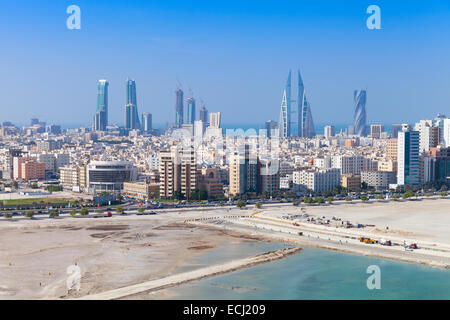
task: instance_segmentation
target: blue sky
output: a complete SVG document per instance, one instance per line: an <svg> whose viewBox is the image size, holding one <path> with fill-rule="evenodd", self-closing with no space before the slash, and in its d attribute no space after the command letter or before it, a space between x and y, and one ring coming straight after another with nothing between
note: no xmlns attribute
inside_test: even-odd
<svg viewBox="0 0 450 320"><path fill-rule="evenodd" d="M110 82L110 122L123 125L126 77L133 77L137 83L139 112L151 112L155 123L174 122L174 91L179 81L187 96L192 89L195 98L204 100L209 111L222 111L225 123L262 123L268 119L278 120L282 91L289 69L300 69L316 123L351 123L353 116L352 94L355 89L368 88L367 116L370 123L412 122L422 118L432 118L439 112L450 113L450 2L434 0L425 1L237 1L233 0L221 1L25 1L0 2L0 121L8 120L18 123L28 123L30 118L36 116L49 123L72 124L90 124L96 107L96 88L98 79L107 78ZM382 30L367 30L366 25L366 9L371 3L381 7ZM80 6L82 15L82 30L66 29L66 8L73 4Z"/></svg>

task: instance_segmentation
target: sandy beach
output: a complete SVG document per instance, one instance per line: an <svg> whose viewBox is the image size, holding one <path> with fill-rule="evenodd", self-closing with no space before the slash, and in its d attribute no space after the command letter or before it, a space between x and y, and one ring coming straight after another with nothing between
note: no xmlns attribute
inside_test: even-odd
<svg viewBox="0 0 450 320"><path fill-rule="evenodd" d="M449 199L425 199L417 201L399 201L350 204L342 203L318 207L296 207L291 204L264 205L261 209L250 207L244 209L215 207L205 210L188 209L162 210L155 216L117 216L100 219L81 219L66 217L59 219L38 218L31 220L24 218L16 218L12 221L0 219L0 240L3 245L0 249L0 299L69 299L82 297L172 276L174 271L193 257L218 248L225 243L245 241L276 241L295 245L316 247L339 251L429 265L440 268L450 268L450 235L448 227L450 223ZM347 229L309 223L298 219L285 219L290 216L297 216L306 213L311 217L336 217L356 223L372 225L362 229ZM66 268L75 263L80 266L82 274L80 291L68 291L66 285ZM393 241L394 247L385 247L378 244L370 245L361 243L356 239L362 235L376 239L385 238ZM400 245L403 241L418 242L419 250L407 251ZM297 232L304 232L300 237Z"/></svg>

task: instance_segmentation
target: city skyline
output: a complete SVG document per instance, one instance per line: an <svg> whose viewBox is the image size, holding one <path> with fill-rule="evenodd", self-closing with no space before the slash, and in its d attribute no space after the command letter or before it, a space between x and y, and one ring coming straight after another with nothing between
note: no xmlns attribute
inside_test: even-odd
<svg viewBox="0 0 450 320"><path fill-rule="evenodd" d="M450 48L443 39L449 34L448 3L438 3L427 9L418 3L399 10L400 4L382 3L383 25L382 30L370 31L365 26L367 6L354 2L344 8L331 2L325 5L286 1L284 6L275 6L262 2L258 8L230 2L225 5L203 3L190 7L176 1L172 9L162 4L131 4L127 7L114 3L82 3L83 22L81 31L69 31L65 26L65 7L61 5L61 13L47 4L22 6L16 3L1 3L1 23L8 27L2 28L3 44L11 49L1 53L4 69L11 76L0 81L2 106L10 109L7 121L20 122L23 114L46 119L50 122L64 124L70 122L90 124L95 94L93 84L100 78L107 78L111 83L109 123L121 123L123 118L123 79L130 75L139 82L139 109L151 112L156 124L174 119L172 92L178 79L185 88L195 88L196 96L205 100L209 109L223 111L223 123L232 123L235 112L242 112L241 122L251 117L261 124L270 119L277 120L280 95L279 88L289 67L298 66L308 83L308 99L313 102L314 120L318 123L327 123L332 119L337 123L350 123L353 115L351 94L355 88L367 87L370 92L370 107L378 113L369 113L368 123L411 122L422 116L425 105L431 115L448 110L450 78L450 66L446 61ZM97 59L99 45L106 48L110 54L104 59ZM48 85L48 78L65 79L57 84L57 90ZM24 24L10 19L15 13L23 18ZM136 44L136 50L129 52L126 45L130 41ZM5 32L11 28L16 29L14 39ZM17 89L27 87L27 95L19 95ZM43 23L30 29L37 18ZM297 44L300 33L303 45ZM212 10L217 5L222 13ZM60 111L63 100L65 112ZM200 19L187 19L193 15ZM223 48L230 48L226 55Z"/></svg>

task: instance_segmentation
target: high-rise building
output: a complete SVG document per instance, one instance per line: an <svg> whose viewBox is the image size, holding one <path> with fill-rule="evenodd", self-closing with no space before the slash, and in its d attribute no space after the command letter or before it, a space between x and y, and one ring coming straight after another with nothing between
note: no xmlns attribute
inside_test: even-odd
<svg viewBox="0 0 450 320"><path fill-rule="evenodd" d="M398 138L391 138L386 141L387 154L387 158L388 160L397 161L398 159Z"/></svg>
<svg viewBox="0 0 450 320"><path fill-rule="evenodd" d="M450 118L443 120L443 141L444 147L450 147Z"/></svg>
<svg viewBox="0 0 450 320"><path fill-rule="evenodd" d="M399 133L402 129L402 124L392 124L392 132L391 137L397 139L398 137L398 131Z"/></svg>
<svg viewBox="0 0 450 320"><path fill-rule="evenodd" d="M334 137L335 135L335 127L330 125L324 127L324 135L326 139L327 137L327 139L331 137Z"/></svg>
<svg viewBox="0 0 450 320"><path fill-rule="evenodd" d="M175 122L175 127L180 128L181 128L184 122L183 115L183 107L184 109L183 102L183 92L179 87L175 92L176 97L175 108L176 115Z"/></svg>
<svg viewBox="0 0 450 320"><path fill-rule="evenodd" d="M136 87L135 80L127 79L126 90L125 118L125 129L133 130L140 129L140 124L137 106Z"/></svg>
<svg viewBox="0 0 450 320"><path fill-rule="evenodd" d="M280 136L286 138L291 136L291 70L289 73L285 88L283 92L280 114L279 122Z"/></svg>
<svg viewBox="0 0 450 320"><path fill-rule="evenodd" d="M217 129L221 128L221 112L217 112L213 113L210 113L210 118L209 127L212 128Z"/></svg>
<svg viewBox="0 0 450 320"><path fill-rule="evenodd" d="M421 120L414 125L414 130L419 132L419 150L421 153L428 152L432 148L436 147L439 142L439 138L440 128L435 126L434 120Z"/></svg>
<svg viewBox="0 0 450 320"><path fill-rule="evenodd" d="M372 138L376 139L380 139L384 130L384 125L378 124L372 124L370 127L370 134Z"/></svg>
<svg viewBox="0 0 450 320"><path fill-rule="evenodd" d="M270 120L269 120L265 122L265 128L267 135L268 138L271 138L272 136L272 131L276 129L278 125L276 121Z"/></svg>
<svg viewBox="0 0 450 320"><path fill-rule="evenodd" d="M142 115L142 123L141 128L145 133L149 133L152 129L152 114L147 112L144 112Z"/></svg>
<svg viewBox="0 0 450 320"><path fill-rule="evenodd" d="M311 107L309 103L306 98L306 94L300 71L298 71L298 137L311 138L316 135L312 116Z"/></svg>
<svg viewBox="0 0 450 320"><path fill-rule="evenodd" d="M398 164L397 183L400 185L419 185L419 131L412 131L409 126L404 126L403 131L399 132L398 139Z"/></svg>
<svg viewBox="0 0 450 320"><path fill-rule="evenodd" d="M186 123L189 124L194 124L194 123L196 119L195 113L196 115L196 102L194 98L192 97L191 97L187 99L187 116Z"/></svg>
<svg viewBox="0 0 450 320"><path fill-rule="evenodd" d="M98 86L97 101L97 108L96 113L94 119L94 130L99 131L106 131L106 127L108 126L108 94L109 82L106 80L99 80Z"/></svg>
<svg viewBox="0 0 450 320"><path fill-rule="evenodd" d="M199 111L199 120L200 120L206 125L208 122L208 111L204 105L202 105Z"/></svg>
<svg viewBox="0 0 450 320"><path fill-rule="evenodd" d="M354 93L354 107L355 111L354 116L354 133L355 135L364 136L366 135L366 103L367 95L366 90L355 90Z"/></svg>
<svg viewBox="0 0 450 320"><path fill-rule="evenodd" d="M249 152L247 148L242 154L237 152L229 157L229 194L232 196L248 193L258 193L258 173L259 169L258 160L256 157L251 157Z"/></svg>

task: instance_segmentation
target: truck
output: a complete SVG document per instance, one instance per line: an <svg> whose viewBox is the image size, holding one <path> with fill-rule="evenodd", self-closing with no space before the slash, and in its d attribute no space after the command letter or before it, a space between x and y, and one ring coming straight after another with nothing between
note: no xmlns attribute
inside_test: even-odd
<svg viewBox="0 0 450 320"><path fill-rule="evenodd" d="M392 242L389 240L381 239L379 243L384 246L392 246Z"/></svg>

